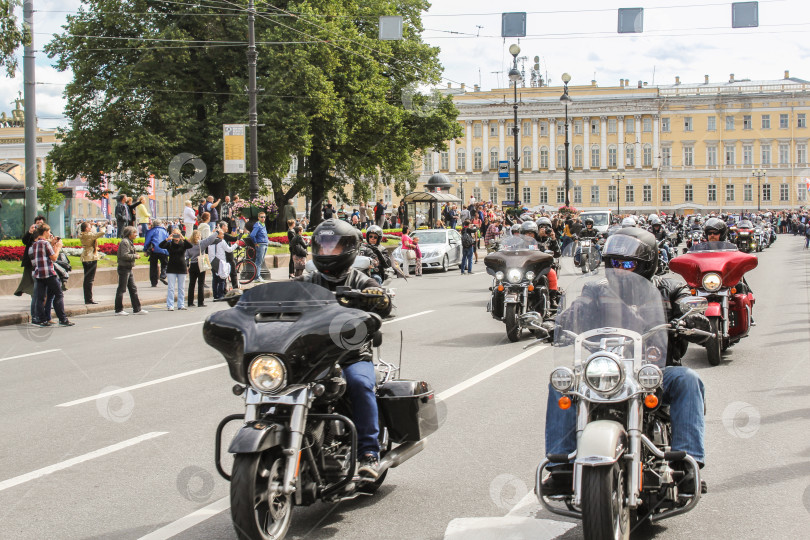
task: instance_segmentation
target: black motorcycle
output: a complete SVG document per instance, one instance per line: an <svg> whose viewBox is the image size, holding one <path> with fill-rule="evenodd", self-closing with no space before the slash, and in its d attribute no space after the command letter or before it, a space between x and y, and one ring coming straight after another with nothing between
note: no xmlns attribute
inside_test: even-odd
<svg viewBox="0 0 810 540"><path fill-rule="evenodd" d="M339 363L349 355L371 351L381 343L379 315L352 307L380 301L380 296L340 287L336 293L307 282L283 282L257 286L228 301L232 308L209 315L202 330L206 342L225 356L232 378L237 382L232 391L245 399L245 413L226 416L217 428L215 452L216 468L230 483L231 515L238 538L245 540L277 540L284 537L290 526L293 507L310 505L318 501L337 502L376 492L390 468L396 467L422 450L427 436L438 428L437 411L432 389L427 382L394 378L398 368L377 358L379 381L376 392L380 418L380 460L377 480L355 475L358 452L357 432L345 392L347 383ZM243 422L227 450L235 456L230 475L221 464L222 432L231 421Z"/></svg>
<svg viewBox="0 0 810 540"><path fill-rule="evenodd" d="M484 262L488 273L494 277L491 296L487 308L494 318L502 321L506 324L507 336L511 342L519 341L523 328L531 328L522 318L531 312L545 320L552 315L548 274L554 263L554 258L550 254L529 248L533 246L518 242L510 245L505 242L501 250L486 256Z"/></svg>

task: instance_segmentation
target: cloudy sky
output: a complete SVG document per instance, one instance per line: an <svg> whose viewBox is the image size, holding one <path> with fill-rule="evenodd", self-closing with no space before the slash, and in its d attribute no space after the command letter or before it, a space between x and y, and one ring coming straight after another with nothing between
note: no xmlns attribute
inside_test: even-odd
<svg viewBox="0 0 810 540"><path fill-rule="evenodd" d="M424 17L424 40L441 48L440 59L445 68L443 85L465 83L468 88L480 83L484 89L505 87L511 57L508 52L509 45L518 40L526 60L527 75L535 55L540 58L541 73L554 85L560 84L560 75L567 71L573 76L571 85L588 84L594 78L600 86L617 85L620 78L629 79L634 86L640 80L659 85L673 84L675 76L681 76L681 83L702 83L705 74L714 82L726 82L732 72L737 79L772 80L782 78L785 69L794 77L810 80L810 3L805 0L759 0L759 29L731 29L731 3L718 0L648 0L616 2L609 0L569 0L565 2L510 0L435 0ZM52 128L63 123L62 85L70 79L70 73L57 73L44 53L38 53L37 69L37 88L37 104L41 127ZM65 21L66 11L75 11L80 4L79 0L35 0L35 47L40 50ZM644 7L644 34L617 34L617 9L623 7ZM501 12L527 11L527 38L501 38ZM16 79L0 78L0 111L8 111L22 86L21 70Z"/></svg>

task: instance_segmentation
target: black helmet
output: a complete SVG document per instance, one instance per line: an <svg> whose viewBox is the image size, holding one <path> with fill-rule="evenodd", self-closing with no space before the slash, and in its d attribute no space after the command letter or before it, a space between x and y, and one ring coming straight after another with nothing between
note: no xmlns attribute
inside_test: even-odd
<svg viewBox="0 0 810 540"><path fill-rule="evenodd" d="M719 232L720 236L720 241L725 241L727 236L728 229L726 223L722 219L716 218L711 218L704 223L703 231L707 238L710 231L715 232Z"/></svg>
<svg viewBox="0 0 810 540"><path fill-rule="evenodd" d="M362 241L359 231L343 220L335 219L327 219L317 226L312 236L312 246L313 262L318 271L329 277L340 277L344 275L354 262L359 250Z"/></svg>
<svg viewBox="0 0 810 540"><path fill-rule="evenodd" d="M617 230L606 242L603 249L602 258L606 268L623 268L634 272L648 279L654 276L658 266L658 251L656 237L649 232L636 227L628 227Z"/></svg>
<svg viewBox="0 0 810 540"><path fill-rule="evenodd" d="M538 230L538 225L531 221L528 221L521 224L520 229L520 234L535 234Z"/></svg>
<svg viewBox="0 0 810 540"><path fill-rule="evenodd" d="M587 229L588 225L594 226L594 221L592 218L589 217L585 218L584 223L584 224Z"/></svg>
<svg viewBox="0 0 810 540"><path fill-rule="evenodd" d="M366 231L366 240L369 244L379 246L382 240L383 236L383 230L379 226L375 225L371 225ZM372 243L368 236L372 234L377 235L377 239L376 243Z"/></svg>

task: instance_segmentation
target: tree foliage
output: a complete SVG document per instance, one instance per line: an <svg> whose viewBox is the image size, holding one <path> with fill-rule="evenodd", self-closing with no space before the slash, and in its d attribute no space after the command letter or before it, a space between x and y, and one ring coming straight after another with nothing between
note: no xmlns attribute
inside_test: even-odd
<svg viewBox="0 0 810 540"><path fill-rule="evenodd" d="M37 191L37 196L40 204L44 210L48 214L62 204L66 196L59 192L59 187L57 184L57 176L52 163L46 160L45 170L44 174L40 173L38 174L40 186Z"/></svg>
<svg viewBox="0 0 810 540"><path fill-rule="evenodd" d="M421 12L429 6L425 0L279 0L257 5L256 34L258 52L259 176L280 204L301 192L311 197L314 221L319 221L321 203L327 194L353 182L357 194L369 196L380 183L393 186L399 194L411 189L415 181L413 156L421 149L444 148L444 141L462 135L450 96L436 100L430 110L412 106L427 99L410 91L414 86L436 84L441 79L438 50L421 42ZM165 176L172 156L190 151L204 160L209 171L204 189L219 195L227 191L246 192L247 175L224 175L222 164L222 123L247 123L246 1L176 5L153 0L84 0L85 11L69 18L64 32L46 47L60 69L73 69L75 79L66 87L68 127L51 156L62 175L87 175L92 193L100 194L101 171L123 175L131 192L144 189L150 173ZM383 42L377 39L379 14L404 16L404 40ZM298 159L297 175L286 179L292 156Z"/></svg>
<svg viewBox="0 0 810 540"><path fill-rule="evenodd" d="M27 43L31 36L24 28L15 13L15 9L22 5L20 0L0 0L0 68L5 68L9 77L14 77L18 64L17 58L15 54L19 46Z"/></svg>

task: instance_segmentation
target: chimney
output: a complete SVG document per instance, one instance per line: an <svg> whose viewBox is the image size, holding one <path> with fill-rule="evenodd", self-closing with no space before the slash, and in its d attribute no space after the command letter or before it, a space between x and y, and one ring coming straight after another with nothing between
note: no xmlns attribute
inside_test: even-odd
<svg viewBox="0 0 810 540"><path fill-rule="evenodd" d="M591 85L594 87L598 86L597 85L597 81L595 80L591 80Z"/></svg>
<svg viewBox="0 0 810 540"><path fill-rule="evenodd" d="M480 90L480 88L478 84L475 84L474 86L474 90L475 92L479 92Z"/></svg>
<svg viewBox="0 0 810 540"><path fill-rule="evenodd" d="M704 75L704 84L709 84L709 75Z"/></svg>
<svg viewBox="0 0 810 540"><path fill-rule="evenodd" d="M785 70L784 73L784 78L786 79L790 79L789 70Z"/></svg>
<svg viewBox="0 0 810 540"><path fill-rule="evenodd" d="M733 83L735 80L734 73L731 73L729 76L729 83Z"/></svg>
<svg viewBox="0 0 810 540"><path fill-rule="evenodd" d="M465 83L460 83L460 88L461 90L465 90Z"/></svg>
<svg viewBox="0 0 810 540"><path fill-rule="evenodd" d="M680 78L681 77L677 76L675 78L675 85L680 85Z"/></svg>
<svg viewBox="0 0 810 540"><path fill-rule="evenodd" d="M646 82L644 82L643 85L645 87L649 84Z"/></svg>
<svg viewBox="0 0 810 540"><path fill-rule="evenodd" d="M643 87L643 83L640 79L638 82L638 88L642 88Z"/></svg>
<svg viewBox="0 0 810 540"><path fill-rule="evenodd" d="M620 88L623 88L624 86L624 79L620 79Z"/></svg>
<svg viewBox="0 0 810 540"><path fill-rule="evenodd" d="M447 84L447 88L452 88L452 83L448 82Z"/></svg>

